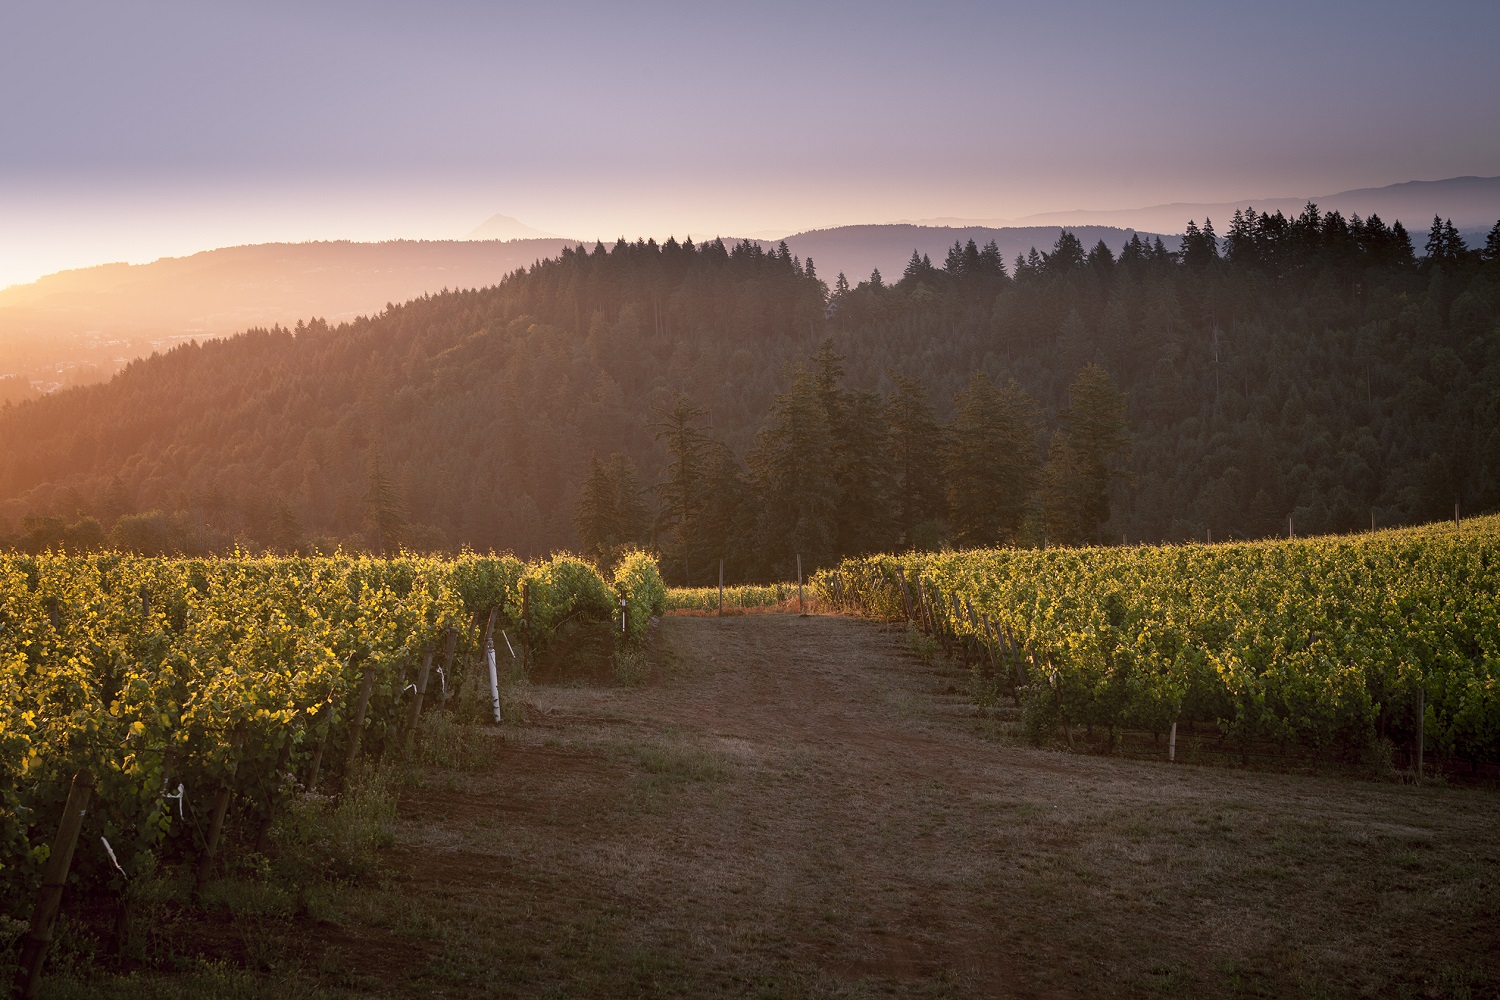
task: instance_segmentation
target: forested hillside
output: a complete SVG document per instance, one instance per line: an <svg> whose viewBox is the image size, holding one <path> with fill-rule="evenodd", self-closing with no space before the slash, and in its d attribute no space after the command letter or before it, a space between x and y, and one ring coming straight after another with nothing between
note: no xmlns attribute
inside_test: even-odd
<svg viewBox="0 0 1500 1000"><path fill-rule="evenodd" d="M736 577L785 572L793 546L817 565L864 549L951 542L1255 537L1285 531L1290 515L1299 534L1426 520L1500 505L1500 226L1475 250L1437 221L1419 259L1404 229L1309 208L1298 218L1237 213L1222 239L1191 224L1180 254L1137 238L1118 255L1065 233L1053 247L1007 262L996 249L957 245L942 262L914 255L904 274L825 284L811 262L754 245L642 243L568 250L489 289L431 295L352 323L254 331L135 362L112 381L0 410L0 531L25 547L112 541L145 551L318 545L512 548L522 555L644 532L704 580L717 548ZM975 499L1005 493L1002 511Z"/></svg>
<svg viewBox="0 0 1500 1000"><path fill-rule="evenodd" d="M523 239L510 241L391 241L382 243L316 242L229 247L137 265L118 263L55 273L28 284L0 288L0 378L14 374L25 387L30 380L75 385L105 380L129 360L169 349L193 337L200 340L229 335L250 328L317 315L332 319L351 319L431 291L487 285L519 267L558 253L567 242L559 239ZM20 395L0 380L0 402Z"/></svg>

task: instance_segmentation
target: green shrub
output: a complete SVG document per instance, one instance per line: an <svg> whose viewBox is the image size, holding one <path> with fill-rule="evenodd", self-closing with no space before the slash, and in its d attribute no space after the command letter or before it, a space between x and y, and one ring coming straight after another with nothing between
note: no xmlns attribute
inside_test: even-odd
<svg viewBox="0 0 1500 1000"><path fill-rule="evenodd" d="M1022 735L1026 742L1034 746L1045 746L1050 744L1062 721L1060 705L1056 693L1049 684L1036 683L1018 688L1021 703Z"/></svg>
<svg viewBox="0 0 1500 1000"><path fill-rule="evenodd" d="M627 605L626 645L633 647L638 646L644 640L651 616L661 616L665 608L666 590L653 555L644 551L637 550L626 553L617 565L613 580L616 590L625 597Z"/></svg>

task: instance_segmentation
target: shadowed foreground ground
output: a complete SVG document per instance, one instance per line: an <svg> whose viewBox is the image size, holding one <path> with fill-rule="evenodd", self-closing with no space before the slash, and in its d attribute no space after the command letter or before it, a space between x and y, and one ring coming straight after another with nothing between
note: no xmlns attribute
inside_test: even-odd
<svg viewBox="0 0 1500 1000"><path fill-rule="evenodd" d="M477 768L425 771L406 793L384 883L348 890L319 922L305 915L280 923L232 922L224 928L232 961L272 968L278 995L499 996L914 996L1351 996L1474 997L1495 995L1500 941L1500 797L1490 792L1128 761L1005 746L967 703L959 668L919 664L898 632L842 617L668 618L660 627L652 680L644 685L523 688L530 724L485 732Z"/></svg>

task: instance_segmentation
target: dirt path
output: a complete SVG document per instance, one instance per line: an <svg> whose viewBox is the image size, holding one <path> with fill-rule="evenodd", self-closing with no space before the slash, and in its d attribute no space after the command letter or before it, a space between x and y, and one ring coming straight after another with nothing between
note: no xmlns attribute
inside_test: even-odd
<svg viewBox="0 0 1500 1000"><path fill-rule="evenodd" d="M1495 987L1500 930L1500 805L1495 794L1086 757L1003 745L969 706L957 666L919 664L896 631L839 617L667 618L658 639L656 679L642 687L529 688L533 724L490 732L482 769L432 772L403 798L395 893L374 894L352 921L383 930L391 963L375 980L348 984L365 991L452 996L826 996L1345 995L1478 996Z"/></svg>

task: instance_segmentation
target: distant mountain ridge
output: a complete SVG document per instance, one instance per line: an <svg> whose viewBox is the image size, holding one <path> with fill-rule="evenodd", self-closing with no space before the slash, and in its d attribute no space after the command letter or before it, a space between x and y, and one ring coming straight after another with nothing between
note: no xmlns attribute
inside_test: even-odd
<svg viewBox="0 0 1500 1000"><path fill-rule="evenodd" d="M1500 216L1500 177L1465 176L1432 181L1407 181L1382 187L1353 189L1322 196L1246 198L1218 203L1173 203L1126 209L1086 209L1046 212L1010 219L977 219L943 218L908 220L914 225L943 226L1109 225L1178 232L1189 218L1201 223L1211 217L1222 232L1235 209L1250 207L1270 213L1298 214L1310 200L1323 211L1336 210L1347 216L1356 213L1365 217L1376 212L1388 224L1398 219L1413 233L1425 231L1434 214L1451 219L1459 230L1488 229Z"/></svg>
<svg viewBox="0 0 1500 1000"><path fill-rule="evenodd" d="M0 375L20 374L47 387L106 379L126 361L185 341L225 336L252 327L289 326L318 316L336 322L379 312L387 305L443 290L494 285L509 272L555 255L574 242L555 238L507 241L393 241L373 244L338 241L250 245L217 249L140 265L117 263L60 272L31 283L0 289Z"/></svg>
<svg viewBox="0 0 1500 1000"><path fill-rule="evenodd" d="M509 241L527 239L565 239L559 235L530 227L509 216L498 214L492 216L465 237L469 240L496 240Z"/></svg>
<svg viewBox="0 0 1500 1000"><path fill-rule="evenodd" d="M15 374L42 390L106 379L126 361L193 339L211 339L254 327L289 326L316 317L338 322L380 312L384 307L448 289L482 288L498 283L508 273L587 242L553 237L515 240L398 241L367 243L335 241L229 247L138 265L115 263L51 274L32 283L0 289L0 375ZM1003 230L870 225L792 234L785 240L796 255L814 258L829 285L841 270L856 284L878 267L886 278L897 279L914 249L940 262L953 241L996 242L1009 261L1033 246L1046 250L1058 239L1060 226ZM1117 252L1133 231L1106 227L1076 227L1076 234L1090 246L1102 238ZM0 390L0 402L25 394ZM1169 249L1176 249L1177 237L1165 237Z"/></svg>
<svg viewBox="0 0 1500 1000"><path fill-rule="evenodd" d="M288 326L319 316L335 322L377 313L387 305L443 290L492 286L511 271L559 254L564 247L593 243L548 235L509 216L496 214L477 227L469 240L360 243L337 241L229 247L140 265L108 264L49 275L33 283L0 289L0 377L0 402L107 378L127 361L190 339L215 338L253 327ZM914 249L940 265L953 242L996 243L1009 266L1032 248L1049 250L1065 226L1089 248L1101 240L1117 253L1134 233L1176 251L1185 223L1212 218L1222 235L1236 206L1296 216L1310 199L1326 211L1380 215L1387 224L1400 220L1408 229L1419 254L1433 214L1452 219L1470 247L1478 245L1500 214L1500 177L1469 176L1349 190L1325 197L1249 199L1222 203L1178 203L1145 208L1043 213L1016 220L933 219L899 223L844 226L793 233L783 239L795 255L815 262L821 277L831 285L840 271L854 284L878 268L888 281L899 278ZM757 239L768 249L780 241Z"/></svg>

